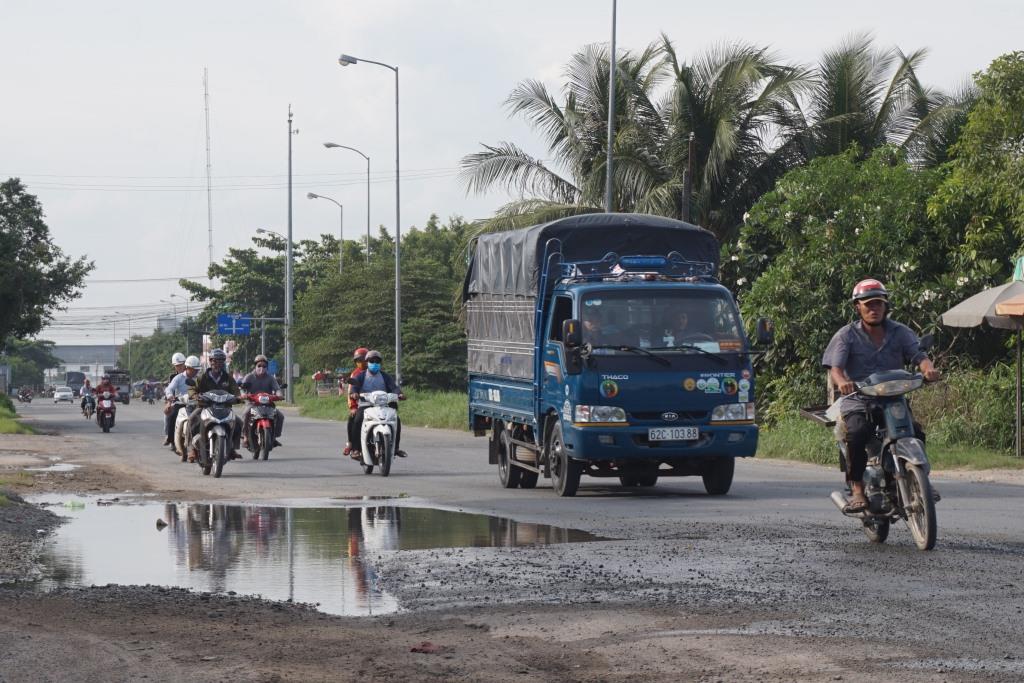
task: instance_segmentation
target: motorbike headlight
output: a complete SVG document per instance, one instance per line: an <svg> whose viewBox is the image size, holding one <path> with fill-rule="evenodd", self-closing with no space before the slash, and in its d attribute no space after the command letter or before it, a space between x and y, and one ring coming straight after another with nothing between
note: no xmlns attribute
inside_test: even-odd
<svg viewBox="0 0 1024 683"><path fill-rule="evenodd" d="M859 389L861 393L871 396L894 396L904 394L917 389L921 387L923 383L923 378L914 378L910 379L901 379L882 382L872 385L862 385Z"/></svg>
<svg viewBox="0 0 1024 683"><path fill-rule="evenodd" d="M380 395L376 396L374 400L374 404L379 407L383 407L388 405L388 397L385 393Z"/></svg>
<svg viewBox="0 0 1024 683"><path fill-rule="evenodd" d="M581 423L622 423L626 422L626 414L624 409L619 407L608 406L577 405L575 408L575 417L574 422Z"/></svg>
<svg viewBox="0 0 1024 683"><path fill-rule="evenodd" d="M270 397L266 395L261 395L259 398L259 403L262 404L266 404L270 403Z"/></svg>
<svg viewBox="0 0 1024 683"><path fill-rule="evenodd" d="M741 421L753 421L755 418L755 405L753 402L743 403L724 404L713 407L711 418L711 422L726 421L734 422Z"/></svg>

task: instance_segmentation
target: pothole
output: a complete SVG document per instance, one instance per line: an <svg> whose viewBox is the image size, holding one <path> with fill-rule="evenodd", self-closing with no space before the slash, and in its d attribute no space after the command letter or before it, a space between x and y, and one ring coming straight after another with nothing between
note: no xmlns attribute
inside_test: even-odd
<svg viewBox="0 0 1024 683"><path fill-rule="evenodd" d="M70 520L52 533L41 556L45 578L38 584L44 589L112 584L169 586L201 591L239 594L314 604L323 612L347 616L389 613L401 608L393 596L382 590L375 562L383 552L440 548L516 547L605 540L584 531L489 516L429 508L376 504L347 507L288 507L202 503L155 503L149 500L130 504L105 500L46 496L41 502L51 504Z"/></svg>

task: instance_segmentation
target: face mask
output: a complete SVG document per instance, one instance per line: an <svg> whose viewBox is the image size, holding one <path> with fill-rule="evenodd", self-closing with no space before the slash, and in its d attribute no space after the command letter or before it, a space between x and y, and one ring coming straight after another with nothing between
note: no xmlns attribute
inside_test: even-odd
<svg viewBox="0 0 1024 683"><path fill-rule="evenodd" d="M379 372L381 368L381 364L378 362L371 362L367 364L367 366L369 371L373 373Z"/></svg>

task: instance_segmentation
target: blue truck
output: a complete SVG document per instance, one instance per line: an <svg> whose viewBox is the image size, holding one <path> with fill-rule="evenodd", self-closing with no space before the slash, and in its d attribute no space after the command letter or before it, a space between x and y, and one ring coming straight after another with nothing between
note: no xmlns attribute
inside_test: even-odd
<svg viewBox="0 0 1024 683"><path fill-rule="evenodd" d="M475 436L489 437L488 462L497 465L502 487L534 488L541 474L550 478L558 496L575 496L583 475L617 478L623 487L652 486L663 476L701 476L708 494L725 495L732 485L735 458L754 456L758 438L754 402L753 349L730 291L718 282L719 243L712 233L694 225L662 217L634 214L587 214L519 230L481 235L475 241L462 293L467 332L469 383L469 425ZM773 331L769 319L757 320L756 346L770 345Z"/></svg>

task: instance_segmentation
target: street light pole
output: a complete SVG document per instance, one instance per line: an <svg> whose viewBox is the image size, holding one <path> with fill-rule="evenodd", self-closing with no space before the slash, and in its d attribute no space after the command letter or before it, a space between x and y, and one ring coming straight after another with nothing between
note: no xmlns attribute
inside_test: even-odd
<svg viewBox="0 0 1024 683"><path fill-rule="evenodd" d="M395 241L395 378L397 383L401 384L401 295L400 262L401 225L400 212L400 181L399 88L399 68L395 66L371 60L358 58L343 54L338 59L340 66L347 66L361 61L377 65L392 70L395 77L395 186L396 208Z"/></svg>
<svg viewBox="0 0 1024 683"><path fill-rule="evenodd" d="M605 197L605 212L609 213L613 211L613 151L615 132L615 87L617 66L616 53L616 24L617 2L612 0L612 24L609 63L609 92L607 134L606 176Z"/></svg>
<svg viewBox="0 0 1024 683"><path fill-rule="evenodd" d="M321 198L333 202L339 207L340 213L339 238L339 274L343 273L343 216L344 208L342 204L329 197L310 192L307 193L307 199L314 199Z"/></svg>
<svg viewBox="0 0 1024 683"><path fill-rule="evenodd" d="M291 108L289 104L288 115L288 204L286 263L285 302L285 357L286 367L285 371L286 391L286 400L290 403L294 403L292 346L291 337L293 284L292 279L293 275L292 208L292 138L297 131L293 131L292 123L293 119Z"/></svg>
<svg viewBox="0 0 1024 683"><path fill-rule="evenodd" d="M340 148L349 150L355 152L363 157L366 161L366 238L365 253L367 265L369 265L370 253L370 161L370 157L361 151L355 148L331 142L325 142L323 147L330 148Z"/></svg>

